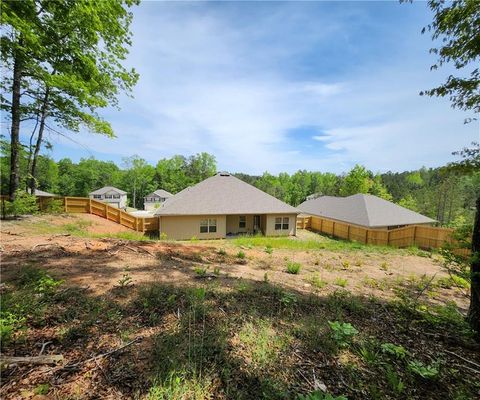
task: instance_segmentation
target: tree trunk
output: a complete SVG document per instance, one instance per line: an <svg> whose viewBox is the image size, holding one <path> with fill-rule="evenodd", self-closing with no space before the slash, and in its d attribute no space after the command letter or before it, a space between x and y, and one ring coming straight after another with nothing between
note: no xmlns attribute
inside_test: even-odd
<svg viewBox="0 0 480 400"><path fill-rule="evenodd" d="M36 187L36 170L38 158L41 146L43 139L43 134L45 126L45 122L47 117L49 91L49 87L47 86L44 97L42 107L40 118L40 125L34 152L32 161L30 174L31 176L30 185L31 193L34 194Z"/></svg>
<svg viewBox="0 0 480 400"><path fill-rule="evenodd" d="M473 231L472 244L471 280L471 290L470 305L468 315L468 320L471 327L477 334L477 339L480 340L480 194L479 194L476 201L476 212Z"/></svg>
<svg viewBox="0 0 480 400"><path fill-rule="evenodd" d="M14 201L16 193L19 187L19 160L20 144L19 137L21 113L20 106L22 70L23 68L23 60L17 51L15 56L13 70L12 98L11 113L12 122L11 129L11 136L10 175L10 180L9 193L10 201Z"/></svg>

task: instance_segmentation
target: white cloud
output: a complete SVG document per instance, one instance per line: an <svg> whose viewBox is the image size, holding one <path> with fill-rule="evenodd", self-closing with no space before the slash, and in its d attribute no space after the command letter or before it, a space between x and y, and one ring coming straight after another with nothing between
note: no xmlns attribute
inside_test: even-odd
<svg viewBox="0 0 480 400"><path fill-rule="evenodd" d="M438 165L448 160L450 152L479 137L478 125L462 125L463 114L454 111L443 100L419 98L418 91L432 84L434 77L428 70L428 63L400 55L391 61L387 55L373 70L371 63L342 75L323 70L313 74L298 73L297 69L285 64L294 63L296 57L305 57L304 52L322 51L322 47L349 30L349 12L337 19L315 15L319 20L313 23L308 13L300 6L288 5L263 14L258 19L235 22L235 17L224 9L197 5L144 3L137 12L134 28L134 46L129 62L139 70L141 77L132 99L122 98L122 111L106 113L119 137L115 140L81 135L79 139L101 153L124 156L136 153L153 162L163 157L207 151L216 155L221 169L253 173L291 171L302 168L340 172L359 162L374 170L397 170L425 165ZM299 148L309 138L293 139L291 131L304 126L316 127L321 134L312 133L309 145ZM412 45L408 50L415 53Z"/></svg>

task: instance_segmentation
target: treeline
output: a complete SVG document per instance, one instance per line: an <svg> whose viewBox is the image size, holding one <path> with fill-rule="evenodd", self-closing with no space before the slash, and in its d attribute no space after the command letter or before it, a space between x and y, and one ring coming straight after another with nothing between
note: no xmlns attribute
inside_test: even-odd
<svg viewBox="0 0 480 400"><path fill-rule="evenodd" d="M313 193L334 196L347 196L358 193L369 193L394 202L435 219L443 225L457 226L471 222L473 218L476 194L480 189L480 172L469 175L462 175L457 171L446 168L421 168L420 170L395 173L374 174L361 165L357 165L347 173L340 175L332 173L315 172L300 170L292 174L282 173L275 175L266 172L260 177L237 172L235 176L292 205L297 206ZM39 156L37 185L39 189L65 196L87 196L89 192L107 185L118 187L128 192L130 205L136 208L143 208L143 197L154 190L162 188L174 194L211 176L217 171L217 164L214 156L207 153L201 153L188 157L177 155L173 157L159 160L155 166L138 156L124 158L120 166L110 161L103 161L92 158L85 158L76 163L67 158L62 159L57 162L46 156ZM8 143L4 141L2 145L1 176L1 189L3 194L8 193ZM30 177L27 170L28 158L28 151L22 151L20 159L21 187L26 189Z"/></svg>

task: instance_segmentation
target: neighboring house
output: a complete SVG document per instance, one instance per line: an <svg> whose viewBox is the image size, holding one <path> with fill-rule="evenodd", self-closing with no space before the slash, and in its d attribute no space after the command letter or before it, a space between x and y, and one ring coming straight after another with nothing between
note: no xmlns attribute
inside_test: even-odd
<svg viewBox="0 0 480 400"><path fill-rule="evenodd" d="M304 214L312 215L343 222L368 228L385 229L391 229L409 225L420 224L431 224L437 221L373 195L365 194L356 194L348 197L341 197L323 196L308 200L299 205L298 208Z"/></svg>
<svg viewBox="0 0 480 400"><path fill-rule="evenodd" d="M34 194L35 196L40 197L60 197L59 195L55 194L54 194L37 189L35 189ZM31 189L27 189L28 193L31 194Z"/></svg>
<svg viewBox="0 0 480 400"><path fill-rule="evenodd" d="M231 235L261 233L268 236L284 236L296 234L296 217L300 212L295 208L256 188L225 172L220 172L194 186L187 188L163 202L155 213L159 218L159 232L168 238L178 240L195 238L202 239L209 239L224 238Z"/></svg>
<svg viewBox="0 0 480 400"><path fill-rule="evenodd" d="M101 201L107 203L112 206L123 209L127 208L127 192L114 187L107 186L89 193L89 197L94 200Z"/></svg>
<svg viewBox="0 0 480 400"><path fill-rule="evenodd" d="M160 207L160 204L167 200L169 198L173 196L172 194L162 189L160 189L151 193L144 197L144 210L149 211L154 210Z"/></svg>

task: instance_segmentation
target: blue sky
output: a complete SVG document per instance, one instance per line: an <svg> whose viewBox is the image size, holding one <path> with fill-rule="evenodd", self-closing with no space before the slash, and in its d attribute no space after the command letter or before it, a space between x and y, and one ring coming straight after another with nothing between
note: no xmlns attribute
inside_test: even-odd
<svg viewBox="0 0 480 400"><path fill-rule="evenodd" d="M110 139L83 133L74 137L76 143L57 137L51 137L54 147L50 154L56 159L68 156L75 160L92 155L101 159L120 162L122 157L137 154L151 162L177 154L188 155L203 151L214 154L221 170L259 174L263 172L293 172L299 169L344 172L359 162L375 172L415 169L424 166L438 166L452 160L451 152L480 138L479 122L463 125L466 114L450 108L448 100L420 97L418 93L443 81L449 70L429 71L434 59L428 52L432 44L429 36L420 34L422 27L429 23L432 17L425 3L403 4L396 2L245 2L205 3L144 1L134 12L133 45L127 64L140 72L140 80L133 93L134 99L122 96L120 102L121 110L107 109L101 114L112 123L117 139Z"/></svg>

